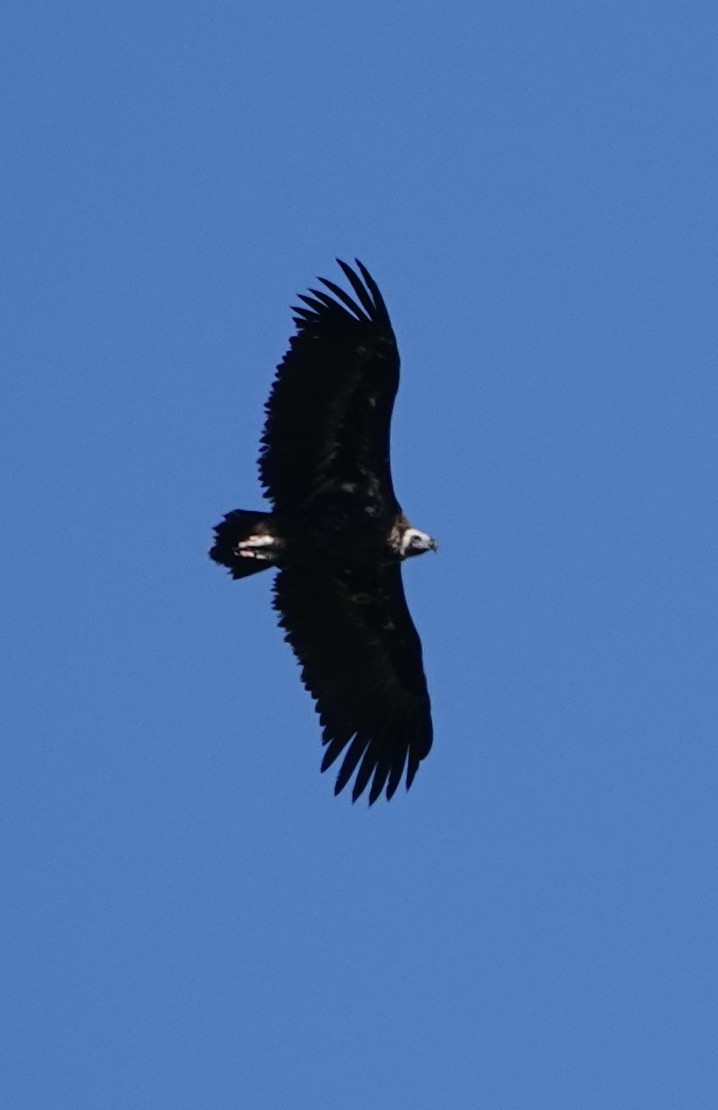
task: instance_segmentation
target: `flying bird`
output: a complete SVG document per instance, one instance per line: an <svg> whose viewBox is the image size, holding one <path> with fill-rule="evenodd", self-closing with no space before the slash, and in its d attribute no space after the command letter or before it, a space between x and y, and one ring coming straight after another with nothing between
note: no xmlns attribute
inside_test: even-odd
<svg viewBox="0 0 718 1110"><path fill-rule="evenodd" d="M353 293L322 277L322 289L311 289L294 311L295 334L277 371L268 401L259 459L260 480L273 507L271 512L233 510L217 526L210 556L239 579L275 566L274 603L280 625L300 664L302 681L316 702L325 749L322 772L342 757L335 787L337 795L355 775L351 793L355 801L369 785L370 805L384 792L391 799L405 774L407 790L432 745L432 719L420 642L405 599L401 571L402 561L438 547L433 537L411 525L394 495L390 464L390 422L399 380L400 357L387 309L376 282L357 259L355 269L337 259Z"/></svg>

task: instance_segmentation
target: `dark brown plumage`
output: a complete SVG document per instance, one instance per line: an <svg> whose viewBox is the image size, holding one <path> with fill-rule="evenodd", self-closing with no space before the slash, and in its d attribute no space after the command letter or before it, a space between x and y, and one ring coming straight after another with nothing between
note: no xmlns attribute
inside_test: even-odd
<svg viewBox="0 0 718 1110"><path fill-rule="evenodd" d="M217 527L211 557L240 578L275 565L274 608L302 669L302 680L316 701L325 749L322 771L343 756L335 788L337 794L355 774L352 792L354 800L368 787L370 804L384 792L390 799L404 776L408 788L432 744L432 723L420 643L405 601L400 566L402 559L437 547L431 537L410 526L395 497L390 470L390 421L399 379L399 355L386 306L373 278L357 260L358 273L340 261L354 297L333 282L320 278L325 290L312 289L294 313L297 330L280 365L268 401L259 464L261 481L274 509L269 513L234 510Z"/></svg>

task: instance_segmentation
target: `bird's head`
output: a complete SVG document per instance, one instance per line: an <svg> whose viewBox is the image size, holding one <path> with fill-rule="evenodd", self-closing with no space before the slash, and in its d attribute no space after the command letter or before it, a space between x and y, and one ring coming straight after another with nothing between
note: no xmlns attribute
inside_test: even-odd
<svg viewBox="0 0 718 1110"><path fill-rule="evenodd" d="M401 558L406 558L418 555L430 550L437 551L438 547L437 541L427 534L415 528L411 527L405 530L401 537L400 546L400 554Z"/></svg>

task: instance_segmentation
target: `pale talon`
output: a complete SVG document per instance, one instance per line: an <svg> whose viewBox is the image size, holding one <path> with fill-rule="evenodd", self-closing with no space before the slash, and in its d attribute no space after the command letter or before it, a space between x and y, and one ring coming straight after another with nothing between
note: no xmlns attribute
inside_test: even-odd
<svg viewBox="0 0 718 1110"><path fill-rule="evenodd" d="M265 535L251 536L237 545L238 550L241 549L254 549L272 545L275 541L273 536Z"/></svg>
<svg viewBox="0 0 718 1110"><path fill-rule="evenodd" d="M262 561L271 561L272 555L268 552L260 549L275 546L275 538L270 535L254 535L238 543L234 550L235 554L240 557L251 558Z"/></svg>

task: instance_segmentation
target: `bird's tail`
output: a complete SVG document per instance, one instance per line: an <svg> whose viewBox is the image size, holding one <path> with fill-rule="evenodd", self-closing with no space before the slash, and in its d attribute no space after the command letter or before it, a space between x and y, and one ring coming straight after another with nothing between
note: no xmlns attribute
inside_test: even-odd
<svg viewBox="0 0 718 1110"><path fill-rule="evenodd" d="M273 527L273 518L271 513L235 510L226 515L215 528L215 542L209 553L214 561L228 568L234 578L243 578L276 564L281 545Z"/></svg>

